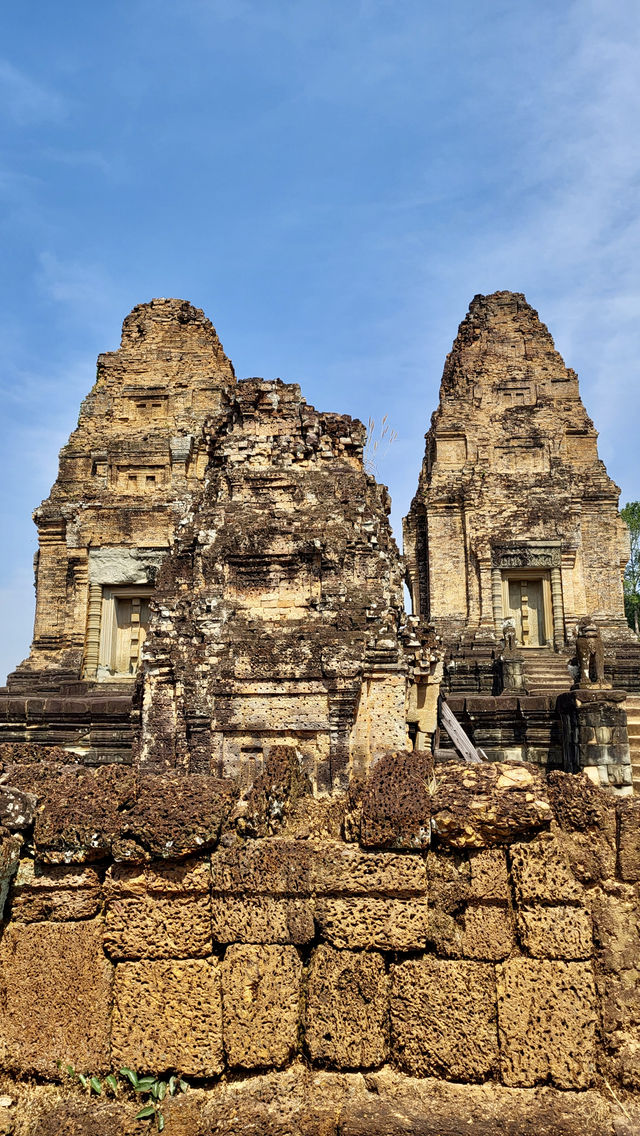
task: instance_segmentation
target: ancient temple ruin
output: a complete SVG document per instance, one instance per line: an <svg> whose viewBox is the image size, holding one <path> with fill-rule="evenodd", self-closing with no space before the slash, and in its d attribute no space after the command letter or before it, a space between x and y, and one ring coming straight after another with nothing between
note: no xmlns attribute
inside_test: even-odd
<svg viewBox="0 0 640 1136"><path fill-rule="evenodd" d="M624 613L622 575L629 557L628 532L618 513L619 492L598 456L596 431L581 401L576 373L565 367L549 333L522 295L503 292L475 297L445 363L438 407L432 417L418 489L405 524L405 555L415 610L430 620L449 643L502 638L504 619L513 619L518 646L562 650L572 645L577 622L590 613L608 643L631 641Z"/></svg>
<svg viewBox="0 0 640 1136"><path fill-rule="evenodd" d="M349 772L365 769L374 753L407 747L407 686L424 684L432 668L402 612L402 564L388 521L389 497L363 467L364 426L344 416L318 413L303 400L298 386L252 379L238 384L210 321L182 300L156 300L133 310L124 323L120 350L99 357L97 382L82 407L78 427L61 453L59 475L48 500L35 512L41 542L36 565L37 600L34 639L30 657L9 677L10 713L4 740L62 745L92 762L136 759L142 769L255 776L261 769L266 746L297 743L313 783L321 790L347 786ZM135 692L145 640L144 685Z"/></svg>
<svg viewBox="0 0 640 1136"><path fill-rule="evenodd" d="M125 318L120 350L102 356L50 496L38 509L34 645L0 694L0 1134L128 1135L141 1102L126 1071L149 1075L149 1121L168 1134L255 1133L276 1136L376 1136L385 1133L536 1132L550 1136L631 1136L640 1129L640 802L632 796L632 764L640 755L640 643L624 623L621 578L628 548L615 488L597 454L595 430L547 330L520 294L475 297L447 360L418 488L405 524L404 560L390 531L388 493L364 467L362 423L309 406L294 383L237 378L211 323L186 301L153 299ZM403 609L403 579L410 587L413 611ZM192 1086L171 1094L183 1076Z"/></svg>
<svg viewBox="0 0 640 1136"><path fill-rule="evenodd" d="M445 653L443 686L451 695L449 702L490 757L501 754L567 767L569 700L558 701L577 682L576 633L585 619L601 640L604 662L603 684L633 695L629 700L635 713L640 682L640 650L625 620L622 577L629 555L628 532L618 513L619 488L610 479L597 451L597 434L581 400L576 373L566 367L548 331L522 294L500 292L474 298L444 366L438 408L432 416L418 488L404 525L406 570L415 613L432 624L441 637ZM621 694L606 697L599 692L603 721L590 720L583 728L605 739L606 753L595 747L582 760L602 782L630 790L631 778Z"/></svg>
<svg viewBox="0 0 640 1136"><path fill-rule="evenodd" d="M617 511L619 493L598 457L595 431L580 398L576 374L565 367L546 328L522 295L500 293L474 299L445 364L438 407L433 417L416 495L405 523L404 563L390 531L388 493L364 468L362 423L308 406L296 385L252 379L238 382L212 325L201 312L182 300L157 300L136 307L124 322L120 350L99 356L96 383L82 406L77 429L61 452L58 477L49 498L34 513L39 532L34 639L30 655L10 677L1 699L3 740L63 746L90 764L119 761L151 771L181 770L254 780L273 745L296 745L316 793L343 788L387 750L433 748L440 690L488 757L513 756L556 768L574 767L577 760L557 698L574 683L577 624L588 618L603 643L606 682L625 693L640 691L640 649L624 618L621 576L628 553L627 533ZM611 751L592 759L608 784L629 790L631 777L621 705L608 706ZM410 585L413 611L403 612L402 576Z"/></svg>

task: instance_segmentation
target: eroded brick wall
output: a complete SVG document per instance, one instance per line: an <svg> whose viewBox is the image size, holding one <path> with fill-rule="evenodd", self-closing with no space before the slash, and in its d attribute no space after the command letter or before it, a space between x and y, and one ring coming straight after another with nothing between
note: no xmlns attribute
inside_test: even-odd
<svg viewBox="0 0 640 1136"><path fill-rule="evenodd" d="M0 952L0 1050L3 1068L19 1080L32 1074L56 1081L59 1061L93 1073L126 1066L157 1072L178 1069L193 1079L216 1079L226 1073L248 1078L298 1062L343 1073L391 1068L404 1077L525 1088L543 1085L580 1092L608 1081L623 1092L640 1089L639 806L632 801L613 802L581 776L539 773L533 766L441 767L432 778L427 755L390 756L347 795L319 800L303 793L283 801L282 821L269 836L243 839L234 795L214 794L214 779L152 778L112 770L108 797L117 804L107 816L99 788L107 771L51 766L49 783L28 764L5 763L9 778L36 787L38 804L4 840L9 888Z"/></svg>

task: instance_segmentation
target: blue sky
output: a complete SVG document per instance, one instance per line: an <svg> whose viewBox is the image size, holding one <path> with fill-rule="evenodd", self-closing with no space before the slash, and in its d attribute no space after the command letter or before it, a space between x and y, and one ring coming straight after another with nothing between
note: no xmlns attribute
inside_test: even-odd
<svg viewBox="0 0 640 1136"><path fill-rule="evenodd" d="M389 419L398 436L377 472L392 490L396 529L415 489L429 417L435 407L444 358L473 294L502 288L523 291L549 327L564 358L580 375L583 398L600 432L600 451L625 500L640 498L638 462L640 311L640 7L636 0L509 0L191 0L111 0L104 4L26 0L5 8L0 52L0 324L2 404L0 475L4 553L0 578L0 680L27 653L33 615L31 510L49 493L59 449L75 424L80 401L93 382L97 352L118 346L121 321L134 304L158 295L186 297L210 315L240 377L259 375L300 382L307 400L321 409Z"/></svg>

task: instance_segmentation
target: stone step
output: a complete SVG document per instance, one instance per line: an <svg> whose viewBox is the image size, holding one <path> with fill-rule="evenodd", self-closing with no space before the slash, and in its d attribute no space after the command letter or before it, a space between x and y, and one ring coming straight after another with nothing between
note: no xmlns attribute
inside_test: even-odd
<svg viewBox="0 0 640 1136"><path fill-rule="evenodd" d="M531 667L527 666L522 668L525 674L553 677L570 685L572 682L572 678L569 673L562 670L553 669L541 667Z"/></svg>
<svg viewBox="0 0 640 1136"><path fill-rule="evenodd" d="M552 681L563 684L568 688L573 684L570 676L542 670L536 671L524 669L524 674L533 679Z"/></svg>
<svg viewBox="0 0 640 1136"><path fill-rule="evenodd" d="M569 688L561 683L550 680L538 680L529 678L529 676L525 676L525 685L528 690L536 689L553 690L559 693L565 693Z"/></svg>
<svg viewBox="0 0 640 1136"><path fill-rule="evenodd" d="M527 673L536 673L552 675L571 681L571 677L568 671L563 668L551 667L547 667L543 665L529 665L525 664L522 669Z"/></svg>
<svg viewBox="0 0 640 1136"><path fill-rule="evenodd" d="M548 648L533 648L523 651L523 676L528 693L534 696L543 694L557 696L569 690L572 684L572 679L567 669L567 660L565 656L556 654Z"/></svg>
<svg viewBox="0 0 640 1136"><path fill-rule="evenodd" d="M542 672L536 672L524 671L526 677L533 681L543 681L552 682L558 685L562 685L565 689L569 689L572 684L570 678L564 678L564 676Z"/></svg>

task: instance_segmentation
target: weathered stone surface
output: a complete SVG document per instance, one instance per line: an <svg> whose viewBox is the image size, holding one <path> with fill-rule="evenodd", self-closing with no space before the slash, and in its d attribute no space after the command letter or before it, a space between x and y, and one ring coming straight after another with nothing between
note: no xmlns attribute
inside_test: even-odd
<svg viewBox="0 0 640 1136"><path fill-rule="evenodd" d="M615 1096L640 1086L638 822L633 803L615 808L582 776L541 771L571 759L561 748L556 694L567 684L567 636L591 596L607 641L607 666L620 669L619 521L575 384L528 306L504 294L475 302L446 370L445 392L408 531L409 572L418 616L402 615L402 572L387 520L388 496L362 468L362 425L308 408L296 387L253 379L237 385L212 329L198 311L172 300L144 305L126 323L121 351L106 360L61 463L60 478L38 516L41 538L34 651L0 695L2 729L0 819L27 829L35 797L34 847L2 832L4 891L24 847L2 951L15 942L2 981L20 980L0 1012L17 1076L53 1076L25 1025L34 1026L78 1067L118 1061L156 1070L173 1063L209 1081L225 1067L237 1087L296 1055L317 1065L366 1070L359 1082L324 1078L325 1099L304 1111L282 1099L286 1077L263 1084L245 1113L193 1111L188 1131L306 1132L409 1129L464 1122L508 1133L509 1113L494 1110L496 1086L487 1083L485 1110L425 1111L414 1071L441 1079L498 1077L495 970L499 964L502 1068L516 1087L553 1080L568 1094L599 1074ZM447 765L444 734L435 737L436 771L428 754L443 663L445 695L469 736L497 762ZM623 691L606 694L614 709L578 724L578 748L624 750ZM74 970L56 934L98 936L117 969L115 1002L109 994L110 959L94 944ZM386 1059L389 967L395 967L396 1058L413 1076L371 1070ZM537 631L540 646L520 664L520 689L499 693L521 639ZM640 682L640 647L628 639L627 676ZM89 1061L104 1041L113 1009L113 1055ZM95 1009L100 1044L81 1033ZM448 577L432 570L448 542ZM23 989L36 974L36 1017ZM240 1100L244 1089L229 1086L214 1099ZM444 644L425 620L432 603ZM550 1125L547 1105L538 1109L541 1132ZM531 1101L555 1096L518 1088ZM121 1122L103 1112L104 1130ZM590 919L595 929L592 983ZM105 899L105 922L94 917Z"/></svg>
<svg viewBox="0 0 640 1136"><path fill-rule="evenodd" d="M158 771L174 768L208 770L258 783L273 744L296 748L304 775L322 790L347 787L350 760L363 768L378 753L407 747L405 715L407 668L398 634L402 604L402 566L388 520L389 496L365 471L362 458L365 431L362 424L344 416L318 413L301 398L299 386L250 378L227 391L227 402L203 430L210 457L202 492L193 498L189 521L176 529L174 545L160 568L156 587L157 613L151 622L144 653L156 664L147 668L138 759L144 769ZM271 781L262 781L238 826L254 836L277 831L288 801L273 793Z"/></svg>
<svg viewBox="0 0 640 1136"><path fill-rule="evenodd" d="M467 905L464 917L464 931L462 937L461 952L464 957L474 959L496 961L507 958L511 953L514 946L514 923L512 911L505 905Z"/></svg>
<svg viewBox="0 0 640 1136"><path fill-rule="evenodd" d="M614 877L616 873L616 806L610 795L592 783L585 774L570 774L554 771L548 775L547 781L550 800L559 829L557 836L576 878L586 884Z"/></svg>
<svg viewBox="0 0 640 1136"><path fill-rule="evenodd" d="M508 868L505 849L500 848L492 848L469 852L470 878L469 896L477 902L498 901L507 902L510 898L510 892Z"/></svg>
<svg viewBox="0 0 640 1136"><path fill-rule="evenodd" d="M37 799L34 794L25 793L14 787L2 784L0 788L0 825L7 827L11 831L23 831L29 828L33 821Z"/></svg>
<svg viewBox="0 0 640 1136"><path fill-rule="evenodd" d="M420 858L390 853L362 852L358 849L338 842L314 843L283 838L251 841L228 849L219 849L212 858L212 888L214 893L232 892L239 888L249 894L306 895L364 895L399 896L424 894L427 885L425 865Z"/></svg>
<svg viewBox="0 0 640 1136"><path fill-rule="evenodd" d="M215 958L175 961L161 960L120 963L115 970L112 1036L112 1056L115 1067L123 1065L140 1070L179 1070L188 1076L211 1077L223 1070L222 1011L220 984L220 966Z"/></svg>
<svg viewBox="0 0 640 1136"><path fill-rule="evenodd" d="M466 848L482 847L511 842L523 835L547 826L552 816L542 772L530 765L495 762L487 764L472 765L453 763L442 768L432 800L432 827L439 840L455 847Z"/></svg>
<svg viewBox="0 0 640 1136"><path fill-rule="evenodd" d="M48 863L83 863L102 859L111 854L118 860L142 862L156 858L175 859L215 846L223 822L232 807L233 785L208 776L194 774L189 777L137 775L127 768L112 765L89 769L76 765L49 768L34 775L28 766L23 767L23 780L30 784L35 780L40 801L36 815L34 838L36 858Z"/></svg>
<svg viewBox="0 0 640 1136"><path fill-rule="evenodd" d="M211 917L214 942L224 944L239 942L250 943L288 943L303 945L312 941L315 935L313 905L308 901L297 899L283 899L271 896L234 896L228 895L213 897Z"/></svg>
<svg viewBox="0 0 640 1136"><path fill-rule="evenodd" d="M357 806L359 813L359 840L363 847L413 850L427 847L430 839L430 802L429 787L433 773L433 758L429 752L388 753L380 758L357 794L357 804L352 790L352 809Z"/></svg>
<svg viewBox="0 0 640 1136"><path fill-rule="evenodd" d="M429 934L429 903L426 896L403 899L367 898L358 897L346 898L322 898L317 900L315 914L321 937L337 948L395 950L406 951L424 949Z"/></svg>
<svg viewBox="0 0 640 1136"><path fill-rule="evenodd" d="M123 811L132 805L135 798L135 779L131 771L115 766L102 767L94 770L75 765L70 765L51 771L51 776L42 786L42 797L37 810L34 835L36 857L48 863L82 863L102 859L111 852L113 838L121 823Z"/></svg>
<svg viewBox="0 0 640 1136"><path fill-rule="evenodd" d="M284 1071L220 1081L204 1090L192 1090L165 1103L166 1131L174 1136L264 1136L460 1136L461 1132L482 1136L626 1136L636 1136L639 1107L627 1097L622 1108L605 1093L561 1091L552 1088L510 1089L490 1082L480 1085L451 1083L407 1077L387 1067L366 1075L315 1070L296 1063ZM141 1122L132 1121L131 1100L111 1102L63 1092L47 1085L16 1085L15 1136L99 1136L134 1136L142 1130Z"/></svg>
<svg viewBox="0 0 640 1136"><path fill-rule="evenodd" d="M551 834L543 834L530 842L513 844L510 849L511 871L517 903L576 904L582 901L583 889L574 877L562 848L555 836Z"/></svg>
<svg viewBox="0 0 640 1136"><path fill-rule="evenodd" d="M105 896L107 900L104 949L114 959L196 958L210 956L212 947L210 897L210 868L208 863L191 860L178 864L139 868L117 865L110 869L105 880Z"/></svg>
<svg viewBox="0 0 640 1136"><path fill-rule="evenodd" d="M102 953L102 921L98 919L80 923L13 924L5 929L0 946L0 1062L3 1068L23 1074L56 1075L59 1062L75 1064L79 1069L106 1070L109 1060L109 1012L111 993L112 967Z"/></svg>
<svg viewBox="0 0 640 1136"><path fill-rule="evenodd" d="M461 957L464 926L463 916L467 902L471 895L471 868L467 854L444 847L430 849L426 859L429 893L429 903L427 941L437 954L444 957Z"/></svg>
<svg viewBox="0 0 640 1136"><path fill-rule="evenodd" d="M22 840L20 836L10 834L6 829L0 828L0 919L2 919L11 882L17 871L22 844Z"/></svg>
<svg viewBox="0 0 640 1136"><path fill-rule="evenodd" d="M626 800L618 803L619 826L619 858L620 872L622 879L628 882L635 882L640 881L640 801L634 800Z"/></svg>
<svg viewBox="0 0 640 1136"><path fill-rule="evenodd" d="M549 1080L559 1088L571 1089L587 1088L593 1081L595 1070L595 1031L596 1015L594 982L591 968L587 963L531 960L513 957L497 967L498 1012L501 1078L507 1085L530 1086Z"/></svg>
<svg viewBox="0 0 640 1136"><path fill-rule="evenodd" d="M457 1136L467 1132L475 1136L522 1136L607 1136L618 1136L612 1127L614 1112L622 1117L621 1110L594 1092L562 1092L551 1089L535 1091L510 1090L498 1085L451 1084L422 1080L406 1083L386 1095L382 1075L374 1074L367 1079L377 1088L363 1099L347 1098L340 1116L340 1136ZM622 1136L634 1136L632 1130L618 1134Z"/></svg>
<svg viewBox="0 0 640 1136"><path fill-rule="evenodd" d="M13 785L12 771L15 766L31 765L40 766L44 764L78 764L78 755L70 752L59 746L38 744L30 742L16 742L0 741L0 770L7 775L8 781Z"/></svg>
<svg viewBox="0 0 640 1136"><path fill-rule="evenodd" d="M502 291L473 299L444 366L439 405L431 420L418 488L405 524L405 556L415 612L434 623L454 665L446 668L446 680L451 689L492 691L495 678L494 658L500 653L504 618L513 617L515 645L564 648L579 618L594 611L612 646L624 648L633 641L625 622L620 566L628 557L628 535L617 513L618 491L598 459L596 431L581 402L576 373L565 367L550 334L522 294ZM536 582L543 612L527 590Z"/></svg>
<svg viewBox="0 0 640 1136"><path fill-rule="evenodd" d="M632 1090L640 1090L640 953L638 946L640 939L640 900L637 887L615 883L607 885L607 889L593 889L588 896L593 921L594 943L596 954L596 982L599 996L604 1050L602 1062L606 1075Z"/></svg>
<svg viewBox="0 0 640 1136"><path fill-rule="evenodd" d="M591 919L587 911L574 907L537 905L520 909L518 915L518 933L523 949L535 958L550 958L570 960L589 959L593 952Z"/></svg>
<svg viewBox="0 0 640 1136"><path fill-rule="evenodd" d="M438 1076L450 1080L484 1080L494 1072L498 1063L495 968L488 963L440 960L426 956L420 959L406 961L393 968L391 1012L392 1053L403 1069L415 1076Z"/></svg>
<svg viewBox="0 0 640 1136"><path fill-rule="evenodd" d="M212 889L214 894L236 893L240 891L248 895L308 895L312 889L312 872L311 867L314 857L314 847L305 841L275 837L267 840L254 840L235 844L230 848L219 848L211 858L212 872ZM319 850L315 850L315 857L319 856Z"/></svg>
<svg viewBox="0 0 640 1136"><path fill-rule="evenodd" d="M388 1053L389 981L382 956L374 952L337 951L328 946L320 946L313 953L309 970L305 1035L305 1043L312 1060L346 1069L369 1068L383 1062Z"/></svg>
<svg viewBox="0 0 640 1136"><path fill-rule="evenodd" d="M137 782L136 800L122 816L113 839L113 854L116 859L126 861L147 861L156 858L176 859L209 849L216 845L222 826L232 807L234 788L232 784L207 775L193 773L188 777L169 775L139 775Z"/></svg>
<svg viewBox="0 0 640 1136"><path fill-rule="evenodd" d="M70 921L90 918L97 914L101 900L101 885L99 876L93 868L86 867L42 865L24 857L20 862L12 890L11 911L12 919L24 923L54 921Z"/></svg>
<svg viewBox="0 0 640 1136"><path fill-rule="evenodd" d="M310 792L310 784L304 771L301 751L294 745L271 745L264 755L262 772L236 805L231 817L239 833L244 837L256 838L265 837L278 832L286 823L289 813L299 799Z"/></svg>
<svg viewBox="0 0 640 1136"><path fill-rule="evenodd" d="M232 945L227 949L222 967L222 982L224 1013L224 1046L229 1066L247 1068L283 1066L297 1049L302 975L302 964L294 946Z"/></svg>
<svg viewBox="0 0 640 1136"><path fill-rule="evenodd" d="M462 906L472 896L471 873L471 862L467 852L454 850L445 846L431 849L426 858L429 894L434 906L449 911ZM480 894L476 898L483 898Z"/></svg>
<svg viewBox="0 0 640 1136"><path fill-rule="evenodd" d="M174 299L158 299L137 306L124 321L120 349L99 356L96 383L81 407L78 425L60 455L59 474L50 496L35 513L40 538L34 639L29 659L17 670L13 686L35 682L43 672L55 677L60 670L68 682L116 677L132 686L132 670L99 652L100 623L95 621L90 587L152 585L157 567L172 538L174 528L203 477L206 462L202 428L205 419L220 409L224 390L235 385L233 369L208 318L187 302Z"/></svg>

